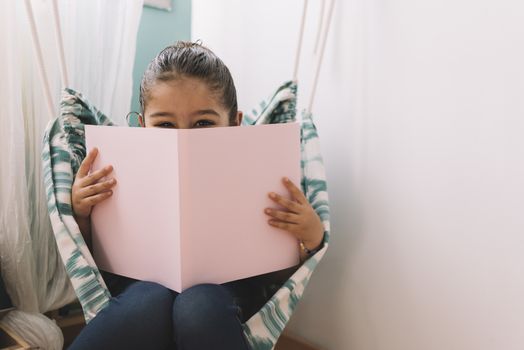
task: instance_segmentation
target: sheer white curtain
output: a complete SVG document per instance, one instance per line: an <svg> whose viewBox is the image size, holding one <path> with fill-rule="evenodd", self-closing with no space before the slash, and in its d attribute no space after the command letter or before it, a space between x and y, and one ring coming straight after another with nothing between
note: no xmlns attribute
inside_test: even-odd
<svg viewBox="0 0 524 350"><path fill-rule="evenodd" d="M23 1L0 0L0 101L2 108L0 119L0 252L1 272L14 303L19 310L32 313L46 312L71 302L75 297L57 251L48 216L45 191L43 186L40 155L42 138L45 127L52 116L48 112L29 29L28 20ZM132 70L134 62L136 37L142 9L142 0L85 0L67 1L58 1L70 87L83 93L104 112L120 123L124 123L126 114L130 108L132 92ZM45 65L49 78L55 114L58 110L61 86L59 77L58 54L51 13L51 0L32 0L37 27L43 50ZM56 343L45 343L45 330L33 338L44 348L60 348ZM22 326L28 322L26 316L23 322L14 320L15 325ZM38 333L37 319L31 332ZM32 327L25 325L26 330Z"/></svg>
<svg viewBox="0 0 524 350"><path fill-rule="evenodd" d="M125 124L125 116L130 110L133 84L132 79L132 73L134 62L137 32L143 4L143 0L120 0L116 1L98 0L77 0L73 1L61 0L61 20L63 24L64 42L67 63L70 73L70 87L81 92L102 111L119 124Z"/></svg>

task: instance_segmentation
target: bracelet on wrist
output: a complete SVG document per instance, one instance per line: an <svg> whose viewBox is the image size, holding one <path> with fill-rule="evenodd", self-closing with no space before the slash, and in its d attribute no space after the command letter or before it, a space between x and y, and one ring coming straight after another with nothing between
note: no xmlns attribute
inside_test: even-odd
<svg viewBox="0 0 524 350"><path fill-rule="evenodd" d="M299 240L299 244L302 251L303 251L309 256L313 255L314 254L319 251L322 245L320 243L318 247L313 249L309 249L307 248L302 240Z"/></svg>

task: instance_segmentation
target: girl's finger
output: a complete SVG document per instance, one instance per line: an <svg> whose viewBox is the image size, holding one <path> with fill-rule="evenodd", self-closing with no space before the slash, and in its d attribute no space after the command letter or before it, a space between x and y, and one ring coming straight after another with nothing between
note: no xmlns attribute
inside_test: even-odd
<svg viewBox="0 0 524 350"><path fill-rule="evenodd" d="M307 199L303 193L289 178L285 177L283 179L284 184L286 187L290 192L295 200L302 204L308 203Z"/></svg>
<svg viewBox="0 0 524 350"><path fill-rule="evenodd" d="M272 219L267 222L271 225L271 226L279 228L289 232L295 234L297 233L297 229L298 225L290 223L288 223Z"/></svg>
<svg viewBox="0 0 524 350"><path fill-rule="evenodd" d="M116 180L114 179L109 179L109 180L101 182L82 188L78 193L79 198L81 199L85 198L104 192L108 190L116 184Z"/></svg>
<svg viewBox="0 0 524 350"><path fill-rule="evenodd" d="M77 172L77 177L80 178L87 176L90 169L93 163L96 158L98 153L98 149L97 148L93 148L87 155L82 162Z"/></svg>
<svg viewBox="0 0 524 350"><path fill-rule="evenodd" d="M296 214L298 214L301 210L301 206L302 205L297 202L289 200L273 192L269 192L269 197L275 202L286 208L292 212Z"/></svg>
<svg viewBox="0 0 524 350"><path fill-rule="evenodd" d="M88 206L93 206L99 203L108 198L112 195L112 191L107 191L83 199L83 201L85 201L90 205Z"/></svg>
<svg viewBox="0 0 524 350"><path fill-rule="evenodd" d="M80 183L79 184L81 188L86 187L95 183L102 178L108 175L113 171L113 166L109 165L86 176L80 179Z"/></svg>
<svg viewBox="0 0 524 350"><path fill-rule="evenodd" d="M290 212L286 212L269 208L266 208L265 211L266 214L271 216L282 221L290 223L294 223L296 224L300 223L300 216L296 214Z"/></svg>

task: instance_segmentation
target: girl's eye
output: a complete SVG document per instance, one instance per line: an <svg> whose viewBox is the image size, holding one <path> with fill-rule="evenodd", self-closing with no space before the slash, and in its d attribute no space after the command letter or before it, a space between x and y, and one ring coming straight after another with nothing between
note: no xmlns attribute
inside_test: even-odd
<svg viewBox="0 0 524 350"><path fill-rule="evenodd" d="M201 127L207 127L215 125L215 122L208 120L198 120L193 126L198 128ZM170 122L162 122L157 124L156 123L155 127L166 128L173 128L176 126Z"/></svg>
<svg viewBox="0 0 524 350"><path fill-rule="evenodd" d="M212 121L208 120L200 120L195 123L195 127L206 127L211 126L216 124Z"/></svg>
<svg viewBox="0 0 524 350"><path fill-rule="evenodd" d="M154 125L157 127L165 128L169 128L173 127L173 124L169 122L164 122Z"/></svg>

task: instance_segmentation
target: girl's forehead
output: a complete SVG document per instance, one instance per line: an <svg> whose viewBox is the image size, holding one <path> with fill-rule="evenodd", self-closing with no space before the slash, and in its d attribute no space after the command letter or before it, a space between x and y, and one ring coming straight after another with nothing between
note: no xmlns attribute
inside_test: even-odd
<svg viewBox="0 0 524 350"><path fill-rule="evenodd" d="M204 82L194 79L183 78L167 82L159 82L153 85L149 90L148 103L170 103L178 105L192 104L199 103L199 104L204 103L208 104L213 103L219 103L215 95L207 86Z"/></svg>
<svg viewBox="0 0 524 350"><path fill-rule="evenodd" d="M158 112L170 112L174 114L182 114L189 115L199 110L210 109L216 110L219 114L223 112L227 113L220 103L215 93L210 90L206 83L198 79L186 78L179 78L177 79L165 82L160 81L151 86L148 93L146 107L146 114L150 114Z"/></svg>
<svg viewBox="0 0 524 350"><path fill-rule="evenodd" d="M208 86L204 81L194 78L182 77L166 81L157 81L151 86L149 90L151 95L197 95L203 97L211 97L214 95Z"/></svg>

